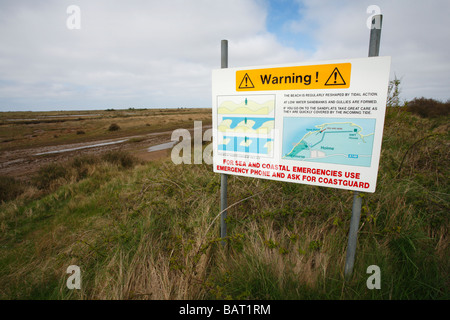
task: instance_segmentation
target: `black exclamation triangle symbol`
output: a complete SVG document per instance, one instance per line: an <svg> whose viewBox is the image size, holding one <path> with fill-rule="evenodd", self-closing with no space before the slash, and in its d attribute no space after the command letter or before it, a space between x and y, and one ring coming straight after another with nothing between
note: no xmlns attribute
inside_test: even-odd
<svg viewBox="0 0 450 320"><path fill-rule="evenodd" d="M249 89L254 88L254 85L248 74L246 73L243 78L238 88L241 89Z"/></svg>
<svg viewBox="0 0 450 320"><path fill-rule="evenodd" d="M325 85L346 85L346 82L342 76L338 68L336 66L330 75L328 79L325 83Z"/></svg>

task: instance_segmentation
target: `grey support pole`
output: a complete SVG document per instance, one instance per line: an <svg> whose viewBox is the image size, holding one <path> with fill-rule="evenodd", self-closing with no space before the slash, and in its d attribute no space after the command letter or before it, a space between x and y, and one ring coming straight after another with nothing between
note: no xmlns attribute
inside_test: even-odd
<svg viewBox="0 0 450 320"><path fill-rule="evenodd" d="M222 40L221 43L221 68L228 68L228 40Z"/></svg>
<svg viewBox="0 0 450 320"><path fill-rule="evenodd" d="M222 173L221 176L221 208L220 231L220 237L225 238L227 234L227 226L225 220L227 216L227 211L225 210L227 207L227 175ZM228 68L228 40L221 40L221 68ZM225 246L225 240L221 240L222 246Z"/></svg>
<svg viewBox="0 0 450 320"><path fill-rule="evenodd" d="M357 242L357 235L359 226L360 218L361 211L362 199L359 195L359 192L354 191L352 213L350 224L350 228L348 238L348 244L347 248L346 261L344 273L346 279L349 279L352 274L355 258Z"/></svg>
<svg viewBox="0 0 450 320"><path fill-rule="evenodd" d="M350 223L350 228L348 238L348 243L346 256L346 260L344 272L345 278L348 279L351 277L353 270L355 258L357 242L357 236L360 220L362 201L362 199L359 192L354 192L352 211L352 215ZM374 57L379 55L380 41L381 35L382 15L375 15L372 19L372 28L370 33L369 52L368 57Z"/></svg>
<svg viewBox="0 0 450 320"><path fill-rule="evenodd" d="M368 56L370 57L374 57L379 55L380 42L381 36L382 18L382 14L373 16L372 21L372 28L370 33L369 52Z"/></svg>

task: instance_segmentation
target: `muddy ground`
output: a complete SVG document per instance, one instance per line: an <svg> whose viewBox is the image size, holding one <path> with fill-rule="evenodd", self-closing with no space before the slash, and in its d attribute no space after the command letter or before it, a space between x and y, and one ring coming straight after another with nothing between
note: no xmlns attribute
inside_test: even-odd
<svg viewBox="0 0 450 320"><path fill-rule="evenodd" d="M202 132L211 127L211 109L185 109L149 109L73 111L37 112L6 112L0 113L0 176L9 176L21 180L27 180L43 166L53 162L64 162L83 155L96 155L115 150L121 150L126 151L143 161L151 161L170 156L171 146L166 146L167 149L149 152L147 148L170 142L173 130L180 128L191 129L191 137L195 120L203 123ZM110 127L114 123L121 129L113 132Z"/></svg>
<svg viewBox="0 0 450 320"><path fill-rule="evenodd" d="M96 155L115 150L127 151L142 161L151 161L160 159L170 157L171 148L153 151L148 151L149 147L153 146L157 146L164 143L170 142L172 131L165 131L163 132L151 133L144 135L124 137L113 139L93 141L81 143L75 143L53 146L32 147L18 150L4 151L0 152L0 175L13 177L20 180L26 180L41 168L41 167L53 162L64 162L82 155ZM205 126L204 130L209 128Z"/></svg>

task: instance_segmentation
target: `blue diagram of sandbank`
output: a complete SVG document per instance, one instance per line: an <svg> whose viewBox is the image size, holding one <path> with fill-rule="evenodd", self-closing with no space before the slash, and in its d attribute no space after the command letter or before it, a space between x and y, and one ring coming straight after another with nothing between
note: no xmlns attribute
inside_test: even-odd
<svg viewBox="0 0 450 320"><path fill-rule="evenodd" d="M255 154L261 156L273 156L273 152L275 120L275 95L263 94L262 95L218 96L217 126L218 150L233 154Z"/></svg>
<svg viewBox="0 0 450 320"><path fill-rule="evenodd" d="M301 118L295 117L289 118L285 117L283 121L283 131L282 158L286 160L315 162L367 167L371 166L375 127L376 119L353 119L331 118Z"/></svg>
<svg viewBox="0 0 450 320"><path fill-rule="evenodd" d="M259 136L262 135L271 135L274 128L274 118L257 117L235 117L223 116L221 121L218 126L219 133L220 132L232 134L255 135Z"/></svg>

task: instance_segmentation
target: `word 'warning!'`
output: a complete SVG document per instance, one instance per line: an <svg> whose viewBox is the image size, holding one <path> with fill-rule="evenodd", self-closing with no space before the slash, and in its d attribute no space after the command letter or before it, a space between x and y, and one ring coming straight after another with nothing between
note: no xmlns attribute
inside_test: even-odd
<svg viewBox="0 0 450 320"><path fill-rule="evenodd" d="M349 88L350 84L351 70L351 63L342 63L338 64L333 64L297 66L274 68L260 69L240 70L236 71L236 90L241 91L285 90L314 89L336 89Z"/></svg>

